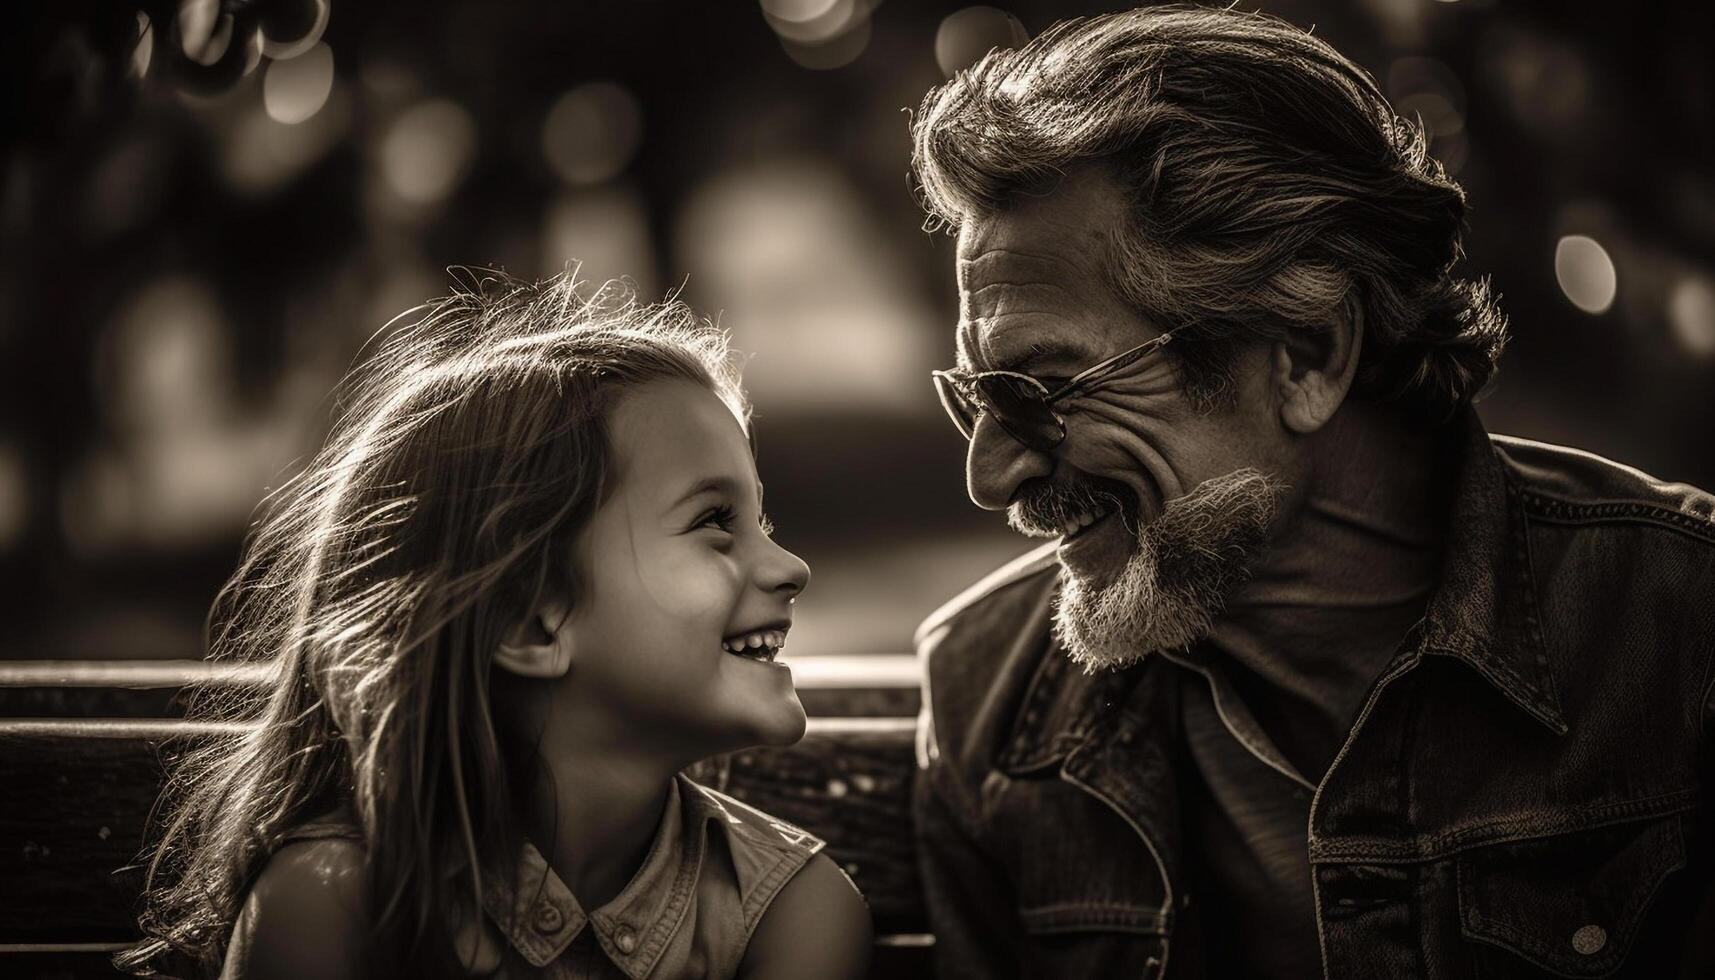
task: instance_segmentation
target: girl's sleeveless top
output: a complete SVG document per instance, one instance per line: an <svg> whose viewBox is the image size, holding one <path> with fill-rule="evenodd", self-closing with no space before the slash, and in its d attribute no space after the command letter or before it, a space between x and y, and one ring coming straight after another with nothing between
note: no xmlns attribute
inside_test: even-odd
<svg viewBox="0 0 1715 980"><path fill-rule="evenodd" d="M787 882L825 845L819 838L680 775L673 781L662 819L647 857L628 885L611 901L594 911L585 911L535 847L526 841L518 862L514 889L497 882L486 886L483 923L456 926L458 947L475 973L517 980L540 977L561 980L640 980L651 978L726 978L735 976L750 938L765 911ZM361 834L347 822L319 821L303 824L281 836L281 842L336 837L361 840Z"/></svg>

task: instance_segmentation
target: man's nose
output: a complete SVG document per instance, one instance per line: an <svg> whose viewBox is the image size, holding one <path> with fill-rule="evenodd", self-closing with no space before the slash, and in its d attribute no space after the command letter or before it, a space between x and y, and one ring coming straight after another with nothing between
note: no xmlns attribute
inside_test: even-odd
<svg viewBox="0 0 1715 980"><path fill-rule="evenodd" d="M967 491L973 503L986 510L1002 510L1010 504L1019 486L1028 479L1051 476L1055 464L1051 456L1029 449L1006 432L988 416L978 417L969 445L967 460Z"/></svg>

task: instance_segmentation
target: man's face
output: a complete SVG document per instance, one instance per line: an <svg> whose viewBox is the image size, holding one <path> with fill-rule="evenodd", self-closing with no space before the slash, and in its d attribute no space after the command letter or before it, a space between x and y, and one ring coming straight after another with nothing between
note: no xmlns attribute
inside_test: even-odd
<svg viewBox="0 0 1715 980"><path fill-rule="evenodd" d="M1051 452L1035 452L1010 437L988 416L979 417L969 449L967 475L970 498L985 509L1006 509L1013 528L1034 536L1064 535L1058 556L1065 572L1055 621L1070 655L1087 664L1114 667L1156 650L1183 646L1200 638L1263 539L1283 494L1280 478L1294 476L1294 460L1269 380L1267 347L1258 343L1241 354L1232 398L1213 411L1200 411L1187 399L1171 358L1153 354L1111 376L1096 390L1055 405L1066 420L1067 438ZM1123 195L1106 177L1085 173L1068 179L1047 195L1022 197L1000 214L964 225L957 245L961 314L957 340L961 366L970 370L1010 370L1033 375L1051 389L1091 365L1158 335L1174 325L1151 323L1116 295L1103 276L1109 233L1123 212Z"/></svg>

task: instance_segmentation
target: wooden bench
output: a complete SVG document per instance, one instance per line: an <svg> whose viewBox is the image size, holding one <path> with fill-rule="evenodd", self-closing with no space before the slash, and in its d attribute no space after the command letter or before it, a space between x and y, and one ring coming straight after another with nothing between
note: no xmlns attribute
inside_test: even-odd
<svg viewBox="0 0 1715 980"><path fill-rule="evenodd" d="M179 691L193 682L241 686L258 683L258 670L193 662L34 662L0 662L0 899L0 977L113 976L108 957L137 937L134 918L143 872L136 862L145 837L145 821L161 785L163 759L220 729L179 717ZM792 748L741 751L698 766L696 778L819 835L869 900L878 935L873 977L928 977L930 936L917 873L908 807L914 764L912 742L918 700L917 665L909 655L800 658L793 663L795 680L811 719L805 740Z"/></svg>

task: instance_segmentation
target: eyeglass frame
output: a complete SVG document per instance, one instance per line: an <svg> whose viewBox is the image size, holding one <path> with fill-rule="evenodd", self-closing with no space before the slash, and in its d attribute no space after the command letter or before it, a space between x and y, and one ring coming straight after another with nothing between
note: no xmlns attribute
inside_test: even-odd
<svg viewBox="0 0 1715 980"><path fill-rule="evenodd" d="M1105 359L1078 373L1052 392L1042 381L1026 373L1008 370L968 372L956 368L933 370L931 375L944 409L967 440L973 439L976 422L984 414L990 415L1008 436L1030 448L1047 451L1057 448L1067 435L1065 417L1053 407L1055 403L1083 389L1088 394L1094 383L1164 347L1176 334L1176 328ZM1052 443L1038 446L1009 427L1000 413L996 412L968 386L984 377L1002 376L1020 379L1040 392L1039 401L1057 424L1058 434ZM972 419L968 430L960 412L954 408L942 386L943 381L967 401L982 409Z"/></svg>

